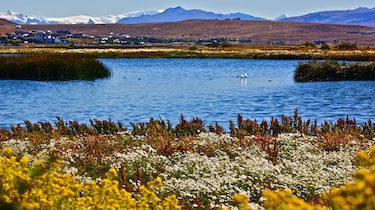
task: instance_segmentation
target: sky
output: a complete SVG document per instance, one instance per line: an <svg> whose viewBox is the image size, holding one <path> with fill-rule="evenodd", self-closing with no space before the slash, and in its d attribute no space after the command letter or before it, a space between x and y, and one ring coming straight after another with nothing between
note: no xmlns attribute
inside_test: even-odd
<svg viewBox="0 0 375 210"><path fill-rule="evenodd" d="M199 9L216 13L226 14L240 12L258 17L269 18L275 18L283 14L290 16L298 16L313 12L335 10L350 10L360 7L375 8L375 0L64 0L60 1L52 0L0 0L0 12L2 13L9 10L25 14L29 16L48 17L63 17L77 15L102 16L109 15L118 15L141 10L148 11L164 10L168 8L180 6L185 9Z"/></svg>

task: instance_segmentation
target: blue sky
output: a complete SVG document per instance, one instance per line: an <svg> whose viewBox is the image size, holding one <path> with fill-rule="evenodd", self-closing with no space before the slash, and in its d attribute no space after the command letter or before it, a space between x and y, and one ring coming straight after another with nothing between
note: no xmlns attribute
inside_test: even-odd
<svg viewBox="0 0 375 210"><path fill-rule="evenodd" d="M104 16L105 15L117 15L140 10L157 10L166 9L172 7L180 6L186 9L200 9L217 13L229 14L228 13L240 12L260 17L269 18L274 18L284 13L290 16L297 16L313 12L332 10L345 10L361 7L375 8L375 0L103 0L64 0L60 1L48 0L1 0L0 7L0 12L4 12L10 10L26 14L30 16L55 17L60 17L76 15Z"/></svg>

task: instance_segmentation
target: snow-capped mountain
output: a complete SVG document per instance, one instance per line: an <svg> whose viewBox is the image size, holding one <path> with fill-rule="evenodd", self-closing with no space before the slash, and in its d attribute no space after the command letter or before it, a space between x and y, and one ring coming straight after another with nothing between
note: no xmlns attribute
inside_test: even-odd
<svg viewBox="0 0 375 210"><path fill-rule="evenodd" d="M279 16L274 19L276 21L283 19L289 18L288 17L288 15L287 14L283 14Z"/></svg>
<svg viewBox="0 0 375 210"><path fill-rule="evenodd" d="M229 19L254 20L265 20L264 18L256 17L249 15L241 13L222 14L218 14L197 9L186 10L181 7L177 7L173 8L169 8L162 12L153 15L147 14L135 17L126 17L118 21L117 23L124 24L150 23L153 22L173 22L192 19L222 19L220 20Z"/></svg>
<svg viewBox="0 0 375 210"><path fill-rule="evenodd" d="M121 15L110 15L98 17L83 15L71 16L67 17L55 18L48 18L42 17L30 16L20 13L12 11L8 11L4 13L0 13L0 18L8 20L18 24L98 24L115 23L124 18L129 17L136 17L144 15L153 15L159 13L163 11L139 11L128 13Z"/></svg>
<svg viewBox="0 0 375 210"><path fill-rule="evenodd" d="M26 23L26 22L28 18L26 15L19 13L11 11L7 11L6 13L0 13L0 18L1 18L11 21L15 23L21 24L22 23Z"/></svg>

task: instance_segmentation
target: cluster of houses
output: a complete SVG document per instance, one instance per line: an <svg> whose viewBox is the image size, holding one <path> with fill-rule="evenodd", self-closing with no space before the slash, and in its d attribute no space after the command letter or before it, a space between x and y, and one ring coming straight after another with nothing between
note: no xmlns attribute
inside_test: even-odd
<svg viewBox="0 0 375 210"><path fill-rule="evenodd" d="M17 28L17 30L11 33L6 36L0 36L0 44L13 43L36 43L59 44L66 44L70 43L69 38L84 38L93 39L92 44L101 44L114 43L125 44L131 37L126 34L116 36L112 33L108 36L95 37L93 36L87 36L83 34L74 34L67 30L59 30L53 33L51 30L43 31L34 31L26 32L19 29L21 28Z"/></svg>
<svg viewBox="0 0 375 210"><path fill-rule="evenodd" d="M349 31L347 33L351 34L355 34L370 35L375 33L375 32L371 31Z"/></svg>
<svg viewBox="0 0 375 210"><path fill-rule="evenodd" d="M56 32L52 32L51 30L45 31L33 31L27 32L19 30L17 30L12 33L8 34L6 38L9 43L9 40L19 40L24 43L52 43L59 44L68 43L68 39L66 38L75 36L68 31L60 30ZM3 40L4 42L4 37Z"/></svg>

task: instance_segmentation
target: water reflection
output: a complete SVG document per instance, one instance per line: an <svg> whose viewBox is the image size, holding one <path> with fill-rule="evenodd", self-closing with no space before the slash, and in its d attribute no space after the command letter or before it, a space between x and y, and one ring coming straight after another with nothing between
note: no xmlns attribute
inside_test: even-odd
<svg viewBox="0 0 375 210"><path fill-rule="evenodd" d="M241 86L243 87L247 87L248 85L248 79L246 78L241 78Z"/></svg>

